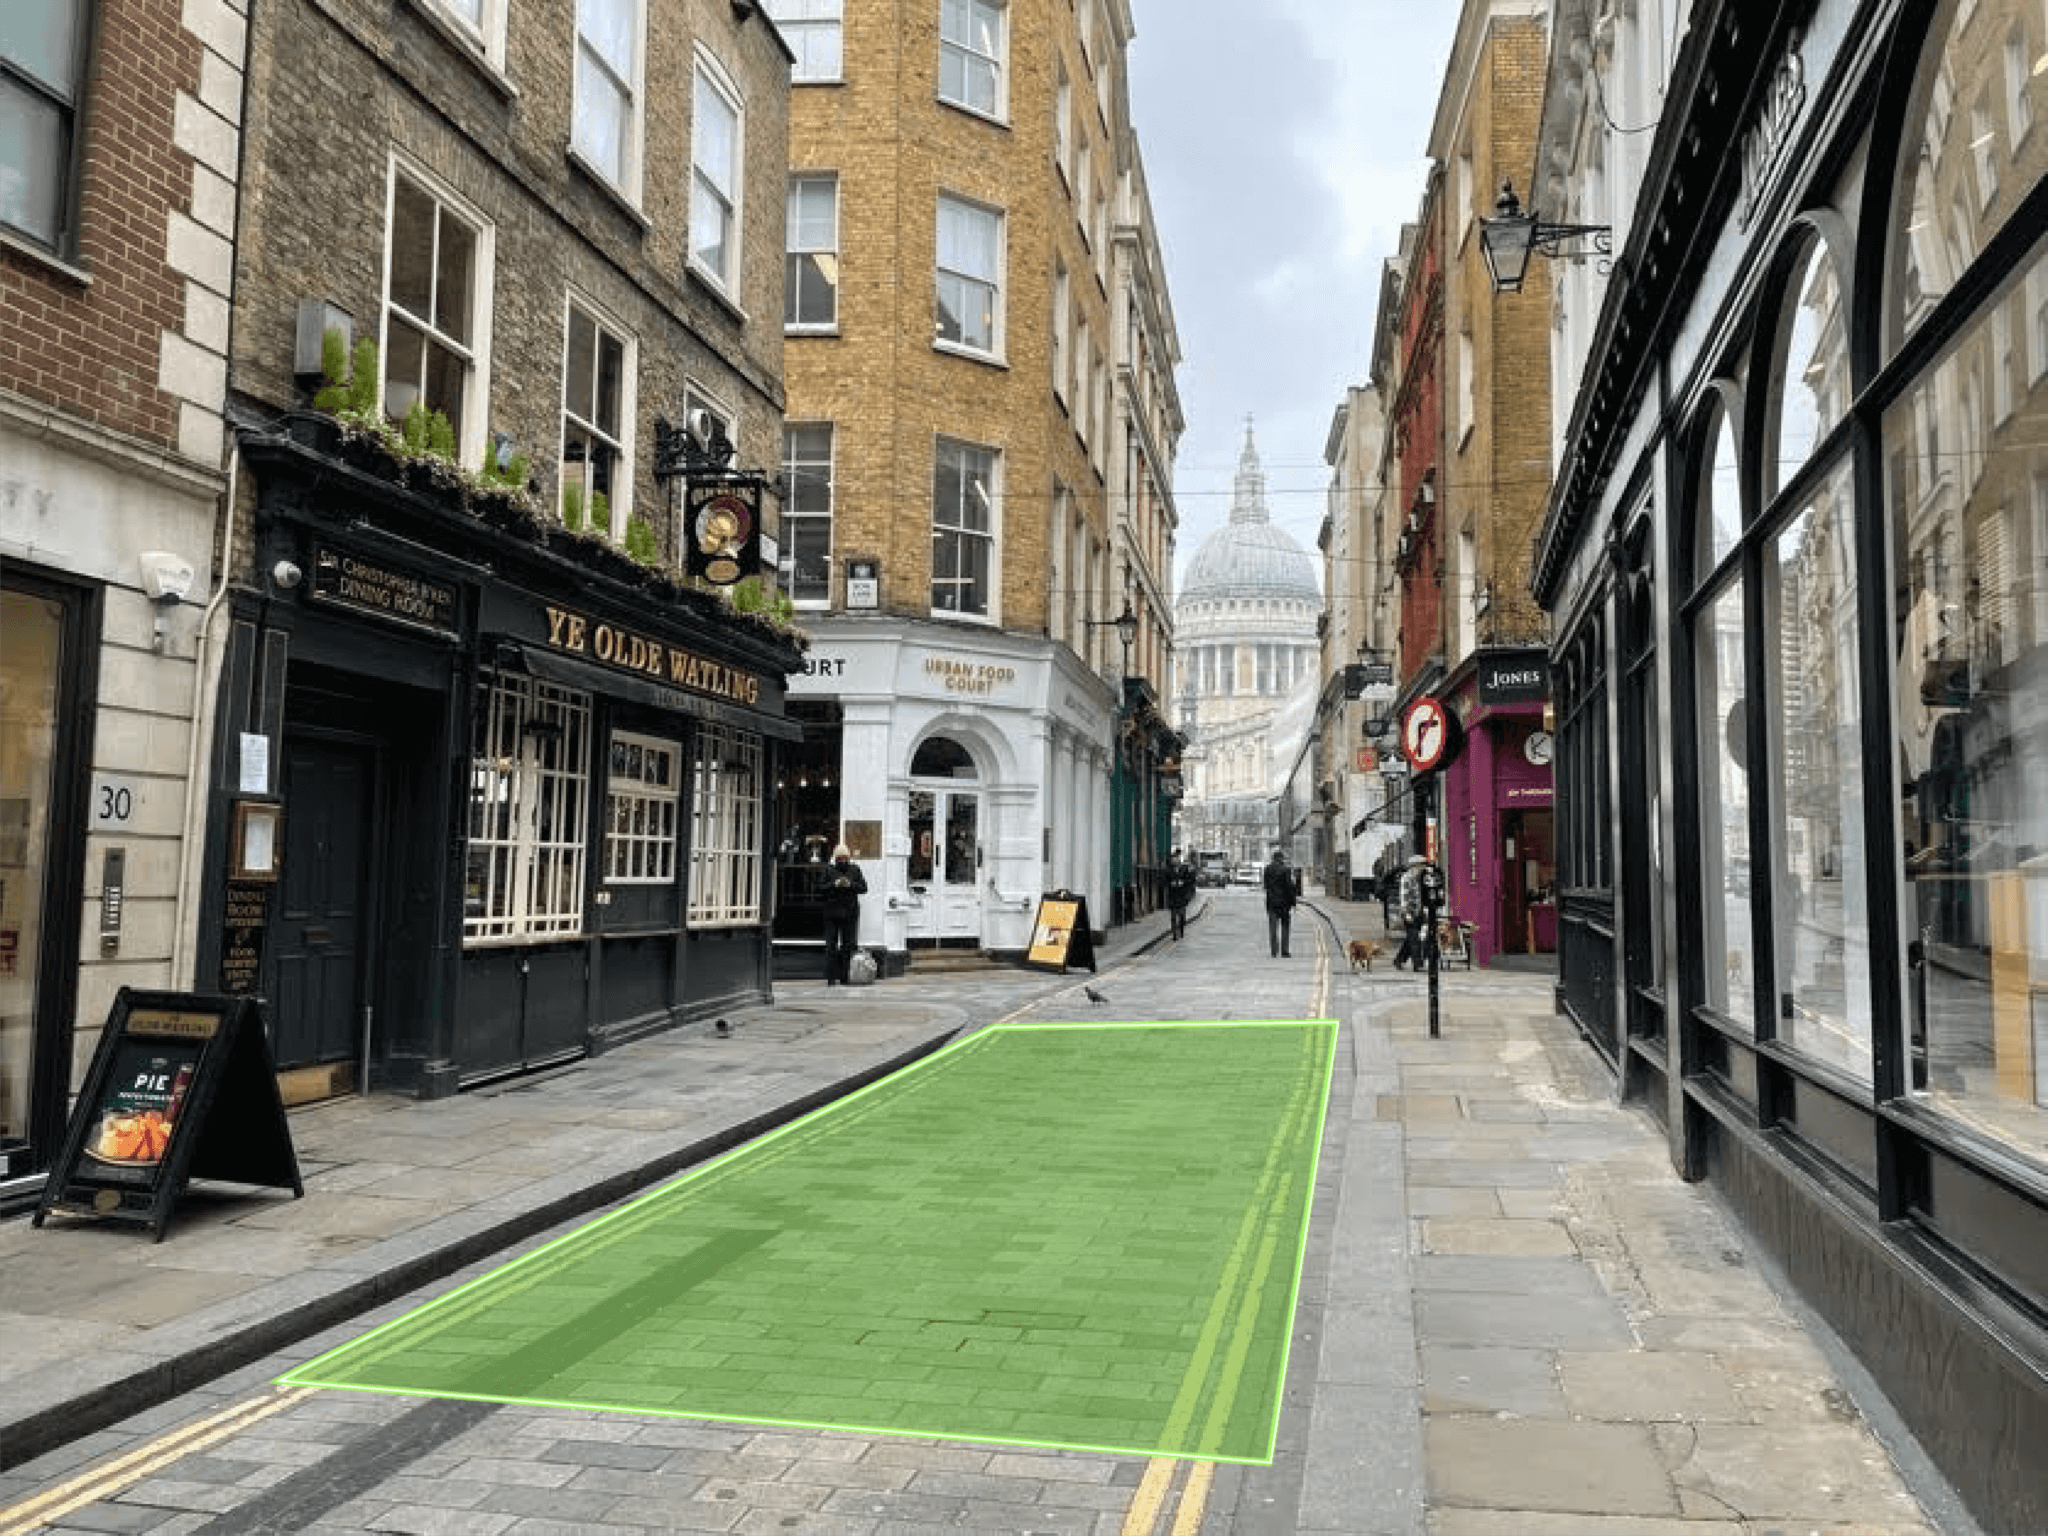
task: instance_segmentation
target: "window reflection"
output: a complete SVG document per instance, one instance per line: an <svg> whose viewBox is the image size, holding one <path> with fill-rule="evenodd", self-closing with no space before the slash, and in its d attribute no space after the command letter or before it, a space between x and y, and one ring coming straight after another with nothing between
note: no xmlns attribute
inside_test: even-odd
<svg viewBox="0 0 2048 1536"><path fill-rule="evenodd" d="M1895 579L1893 618L1902 784L1904 911L1912 964L1909 1015L1918 1078L1935 1100L1985 1127L2042 1146L2048 1139L2048 857L2048 372L2003 338L2031 333L2048 247L2044 240L1932 371L1888 411L1884 431Z"/></svg>
<svg viewBox="0 0 2048 1536"><path fill-rule="evenodd" d="M1754 1027L1755 948L1750 917L1751 868L1743 664L1745 629L1740 582L1728 584L1697 619L1694 640L1697 687L1704 903L1701 916L1707 1003L1747 1030Z"/></svg>

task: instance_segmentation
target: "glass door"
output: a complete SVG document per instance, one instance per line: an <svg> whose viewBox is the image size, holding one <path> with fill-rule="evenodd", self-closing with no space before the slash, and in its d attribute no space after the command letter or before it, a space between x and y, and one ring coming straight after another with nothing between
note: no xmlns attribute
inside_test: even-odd
<svg viewBox="0 0 2048 1536"><path fill-rule="evenodd" d="M908 937L913 942L936 943L980 938L979 871L983 862L979 836L979 793L950 787L945 789L912 789L908 799L909 857L907 863L908 885L916 903L912 908Z"/></svg>

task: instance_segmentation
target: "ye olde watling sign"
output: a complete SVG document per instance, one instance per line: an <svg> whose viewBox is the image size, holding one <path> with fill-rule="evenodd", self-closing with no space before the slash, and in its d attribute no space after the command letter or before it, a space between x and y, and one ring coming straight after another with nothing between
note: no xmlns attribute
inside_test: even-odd
<svg viewBox="0 0 2048 1536"><path fill-rule="evenodd" d="M316 548L310 594L314 599L395 622L445 633L455 632L457 621L455 592L452 586L335 548Z"/></svg>
<svg viewBox="0 0 2048 1536"><path fill-rule="evenodd" d="M705 696L757 705L760 699L760 677L612 623L549 605L546 610L549 647L565 654L584 657Z"/></svg>

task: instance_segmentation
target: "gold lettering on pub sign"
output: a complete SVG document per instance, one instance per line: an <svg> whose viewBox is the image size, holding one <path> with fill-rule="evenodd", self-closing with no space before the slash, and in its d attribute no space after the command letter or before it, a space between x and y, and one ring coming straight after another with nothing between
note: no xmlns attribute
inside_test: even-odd
<svg viewBox="0 0 2048 1536"><path fill-rule="evenodd" d="M127 1032L132 1035L195 1039L210 1039L216 1032L220 1021L217 1014L153 1009L134 1009L127 1017Z"/></svg>
<svg viewBox="0 0 2048 1536"><path fill-rule="evenodd" d="M760 679L755 675L606 622L550 606L546 609L549 647L570 654L589 656L609 665L708 696L754 705L759 703Z"/></svg>

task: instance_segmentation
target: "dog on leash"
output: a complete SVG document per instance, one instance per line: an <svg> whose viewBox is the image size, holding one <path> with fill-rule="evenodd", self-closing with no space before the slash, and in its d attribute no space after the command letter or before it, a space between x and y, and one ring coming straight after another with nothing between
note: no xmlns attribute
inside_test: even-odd
<svg viewBox="0 0 2048 1536"><path fill-rule="evenodd" d="M1350 968L1355 972L1361 969L1371 973L1374 960L1383 953L1383 948L1378 942L1365 939L1355 939L1349 942L1348 949Z"/></svg>

